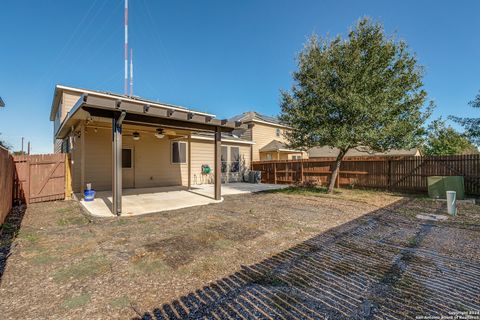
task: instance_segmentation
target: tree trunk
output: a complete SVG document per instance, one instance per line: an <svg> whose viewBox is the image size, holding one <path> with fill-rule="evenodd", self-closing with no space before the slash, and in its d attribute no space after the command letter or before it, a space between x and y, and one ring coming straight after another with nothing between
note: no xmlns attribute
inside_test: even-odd
<svg viewBox="0 0 480 320"><path fill-rule="evenodd" d="M338 175L339 175L340 167L342 161L346 153L346 151L340 150L338 155L335 161L335 164L332 172L330 178L330 180L327 192L329 194L333 193L333 188L334 190L336 180Z"/></svg>

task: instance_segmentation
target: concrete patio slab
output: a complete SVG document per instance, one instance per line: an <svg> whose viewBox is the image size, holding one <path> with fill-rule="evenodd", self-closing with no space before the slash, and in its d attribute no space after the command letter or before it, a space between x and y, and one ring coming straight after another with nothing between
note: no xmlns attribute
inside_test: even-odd
<svg viewBox="0 0 480 320"><path fill-rule="evenodd" d="M205 185L196 185L189 190L185 187L178 186L149 188L124 189L122 200L122 216L132 216L191 207L221 202L213 198L214 190L214 186L207 184ZM98 191L93 201L84 201L82 195L76 194L81 204L91 215L99 217L115 217L112 213L112 191ZM231 195L258 192L283 188L288 187L285 185L263 184L235 183L222 184L222 195Z"/></svg>

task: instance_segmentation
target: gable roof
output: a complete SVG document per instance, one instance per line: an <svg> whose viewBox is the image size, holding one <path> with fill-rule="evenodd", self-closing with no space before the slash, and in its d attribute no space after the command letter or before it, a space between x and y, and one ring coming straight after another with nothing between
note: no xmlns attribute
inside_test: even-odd
<svg viewBox="0 0 480 320"><path fill-rule="evenodd" d="M264 115L254 111L248 111L250 112L245 112L241 114L234 116L229 119L229 121L240 121L245 123L252 122L262 122L278 126L285 127L287 127L283 124L282 124L280 120L276 117Z"/></svg>
<svg viewBox="0 0 480 320"><path fill-rule="evenodd" d="M276 140L273 140L263 147L259 149L259 152L285 152L302 152L300 151L291 149L286 146L286 144L280 141Z"/></svg>
<svg viewBox="0 0 480 320"><path fill-rule="evenodd" d="M408 149L392 149L388 151L384 152L372 152L367 148L359 147L348 150L345 156L348 157L376 156L415 156L420 155L420 151L416 148ZM315 147L308 150L309 158L326 157L338 157L339 149L327 146L320 147Z"/></svg>

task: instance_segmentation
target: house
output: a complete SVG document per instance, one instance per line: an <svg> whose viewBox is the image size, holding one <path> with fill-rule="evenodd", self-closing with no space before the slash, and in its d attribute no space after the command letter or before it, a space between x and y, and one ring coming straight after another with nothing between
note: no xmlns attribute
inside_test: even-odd
<svg viewBox="0 0 480 320"><path fill-rule="evenodd" d="M119 215L122 210L122 188L143 188L165 186L184 186L188 188L195 184L214 183L214 199L221 199L221 183L227 181L237 181L242 179L243 174L250 166L253 141L231 134L236 130L248 130L248 127L237 121L218 120L211 114L169 104L160 103L140 98L104 92L57 85L54 90L50 119L54 124L54 149L56 153L61 152L70 154L71 165L72 188L74 193L82 192L88 182L96 190L113 190L112 212Z"/></svg>
<svg viewBox="0 0 480 320"><path fill-rule="evenodd" d="M284 135L285 131L290 128L282 124L278 118L268 116L255 112L246 112L228 119L231 121L239 121L247 125L247 128L233 130L233 134L238 136L243 139L253 142L251 147L252 161L267 160L287 160L304 159L308 157L307 153L294 149L288 148L286 139Z"/></svg>
<svg viewBox="0 0 480 320"><path fill-rule="evenodd" d="M347 151L345 157L360 157L383 156L393 157L414 156L421 156L420 150L416 148L408 149L394 149L384 152L373 152L367 148L357 147L359 148L353 148ZM339 150L335 148L327 146L321 147L315 147L308 150L308 154L309 158L334 158L338 156Z"/></svg>

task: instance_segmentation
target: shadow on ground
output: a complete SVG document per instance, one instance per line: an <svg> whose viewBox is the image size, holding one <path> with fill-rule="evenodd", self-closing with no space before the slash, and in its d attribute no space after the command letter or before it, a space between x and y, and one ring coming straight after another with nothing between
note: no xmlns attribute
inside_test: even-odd
<svg viewBox="0 0 480 320"><path fill-rule="evenodd" d="M334 319L355 318L360 319L381 318L400 319L431 315L446 315L450 312L467 312L479 309L480 289L480 267L479 262L468 258L468 254L454 249L468 246L473 257L480 255L479 244L470 245L471 239L477 239L480 234L480 225L470 225L458 232L459 226L419 220L411 213L422 209L409 207L415 200L410 197L314 237L255 265L243 266L241 270L169 303L142 314L137 319L236 319L269 318L284 319L327 318ZM444 243L444 239L454 239L453 248Z"/></svg>
<svg viewBox="0 0 480 320"><path fill-rule="evenodd" d="M11 252L13 243L20 229L23 218L25 213L26 207L25 205L20 205L12 208L11 212L7 216L5 222L1 225L0 234L0 284L1 284L6 265Z"/></svg>

